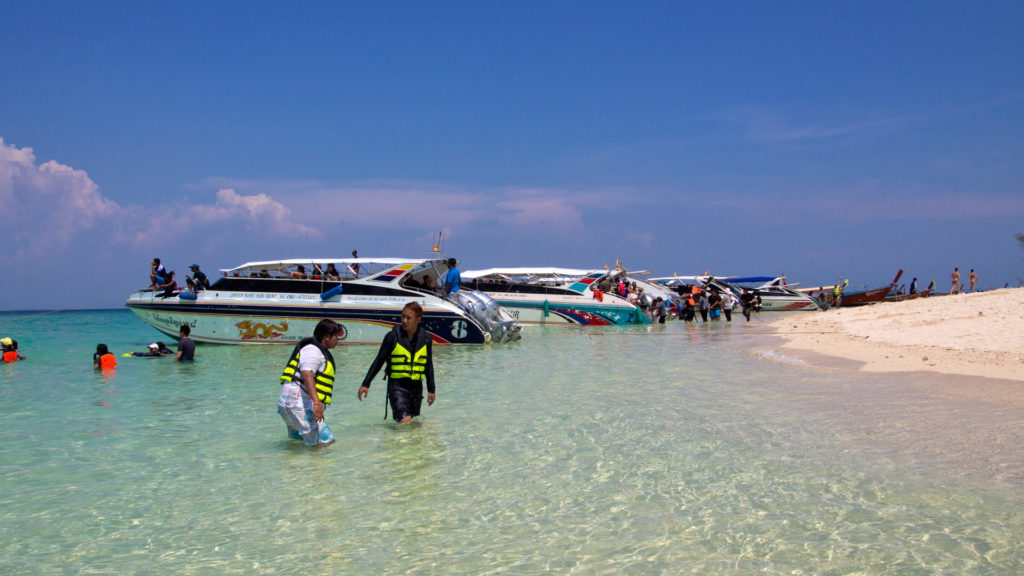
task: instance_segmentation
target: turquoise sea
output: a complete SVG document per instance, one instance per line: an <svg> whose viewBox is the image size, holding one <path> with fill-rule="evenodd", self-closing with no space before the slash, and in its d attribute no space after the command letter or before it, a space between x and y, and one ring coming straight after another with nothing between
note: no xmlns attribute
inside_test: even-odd
<svg viewBox="0 0 1024 576"><path fill-rule="evenodd" d="M859 574L1024 574L1024 410L937 392L929 384L941 376L863 374L813 367L774 353L764 322L586 328L528 327L519 344L436 348L438 399L413 426L384 422L384 385L379 379L365 402L356 401L356 390L377 347L342 347L334 351L341 367L334 403L325 415L338 440L328 448L311 449L288 439L276 409L278 378L290 348L198 346L196 363L178 365L170 358L122 358L112 374L95 372L90 363L96 343L105 342L119 356L163 337L125 310L45 314L0 313L0 335L18 339L27 360L0 366L0 574Z"/></svg>

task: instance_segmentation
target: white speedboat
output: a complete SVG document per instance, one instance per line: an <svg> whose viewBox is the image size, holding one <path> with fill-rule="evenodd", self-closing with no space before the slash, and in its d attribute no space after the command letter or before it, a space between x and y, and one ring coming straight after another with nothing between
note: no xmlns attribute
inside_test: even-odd
<svg viewBox="0 0 1024 576"><path fill-rule="evenodd" d="M424 283L430 281L434 284L448 269L443 259L396 259L351 258L347 259L302 259L250 262L234 268L221 270L222 274L208 289L194 294L183 291L135 291L125 304L146 323L175 339L182 324L190 324L192 339L203 342L237 344L290 343L311 335L317 322L325 318L334 320L342 326L340 342L348 344L379 344L386 333L399 324L401 311L406 302L417 301L424 310L421 324L438 344L456 344L512 341L520 338L520 326L485 294L469 290L460 291L457 299L446 300Z"/></svg>
<svg viewBox="0 0 1024 576"><path fill-rule="evenodd" d="M484 270L465 271L461 273L463 287L487 294L519 322L531 324L582 324L587 325L644 324L650 322L640 308L611 293L600 295L591 289L596 281L609 274L607 270L589 270L558 268L492 268Z"/></svg>
<svg viewBox="0 0 1024 576"><path fill-rule="evenodd" d="M814 299L793 289L798 284L786 284L785 277L735 277L702 275L704 276L679 276L655 278L649 280L675 288L682 286L695 286L715 288L723 293L730 292L738 299L744 287L761 298L761 311L813 311L821 309Z"/></svg>

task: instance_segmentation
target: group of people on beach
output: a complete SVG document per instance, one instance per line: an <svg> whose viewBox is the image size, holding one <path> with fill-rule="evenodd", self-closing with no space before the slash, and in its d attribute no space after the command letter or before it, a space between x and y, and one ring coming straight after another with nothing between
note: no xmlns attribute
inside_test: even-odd
<svg viewBox="0 0 1024 576"><path fill-rule="evenodd" d="M957 266L955 267L953 272L951 275L951 287L950 294L959 294L963 288L961 281L961 275ZM977 281L977 275L973 267L968 275L969 289L970 292L975 292Z"/></svg>
<svg viewBox="0 0 1024 576"><path fill-rule="evenodd" d="M724 317L727 322L731 322L733 310L739 305L745 318L749 322L753 312L760 310L761 301L759 296L745 288L739 298L730 291L721 291L714 286L694 285L684 285L674 288L679 297L669 300L662 296L651 297L644 293L644 288L633 282L627 282L624 276L614 281L609 275L599 281L593 291L595 300L603 300L604 294L611 293L623 298L629 303L638 307L651 322L663 323L672 316L688 323L694 322L699 314L703 322L718 322Z"/></svg>

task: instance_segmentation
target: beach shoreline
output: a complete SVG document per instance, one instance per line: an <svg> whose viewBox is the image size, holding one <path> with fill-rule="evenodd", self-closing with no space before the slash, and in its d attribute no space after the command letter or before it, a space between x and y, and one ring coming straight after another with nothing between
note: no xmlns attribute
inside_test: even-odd
<svg viewBox="0 0 1024 576"><path fill-rule="evenodd" d="M1024 382L1024 288L1008 288L992 291L930 297L900 302L884 302L867 306L834 309L812 313L788 313L770 320L770 328L782 339L778 346L779 354L797 357L809 364L821 367L850 369L868 372L923 372Z"/></svg>

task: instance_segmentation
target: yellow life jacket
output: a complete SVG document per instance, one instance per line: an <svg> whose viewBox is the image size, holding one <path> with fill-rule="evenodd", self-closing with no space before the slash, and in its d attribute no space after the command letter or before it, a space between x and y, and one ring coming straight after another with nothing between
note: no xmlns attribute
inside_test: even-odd
<svg viewBox="0 0 1024 576"><path fill-rule="evenodd" d="M420 381L424 378L428 357L428 348L425 339L420 338L421 344L414 354L397 341L391 352L388 375L390 379L408 379Z"/></svg>
<svg viewBox="0 0 1024 576"><path fill-rule="evenodd" d="M326 361L324 371L315 373L315 385L318 399L328 406L331 402L335 372L334 360L330 351L323 347L321 343L312 338L305 338L297 344L281 377L281 384L296 381L302 386L302 380L297 368L301 349L310 344L314 345L324 354Z"/></svg>

